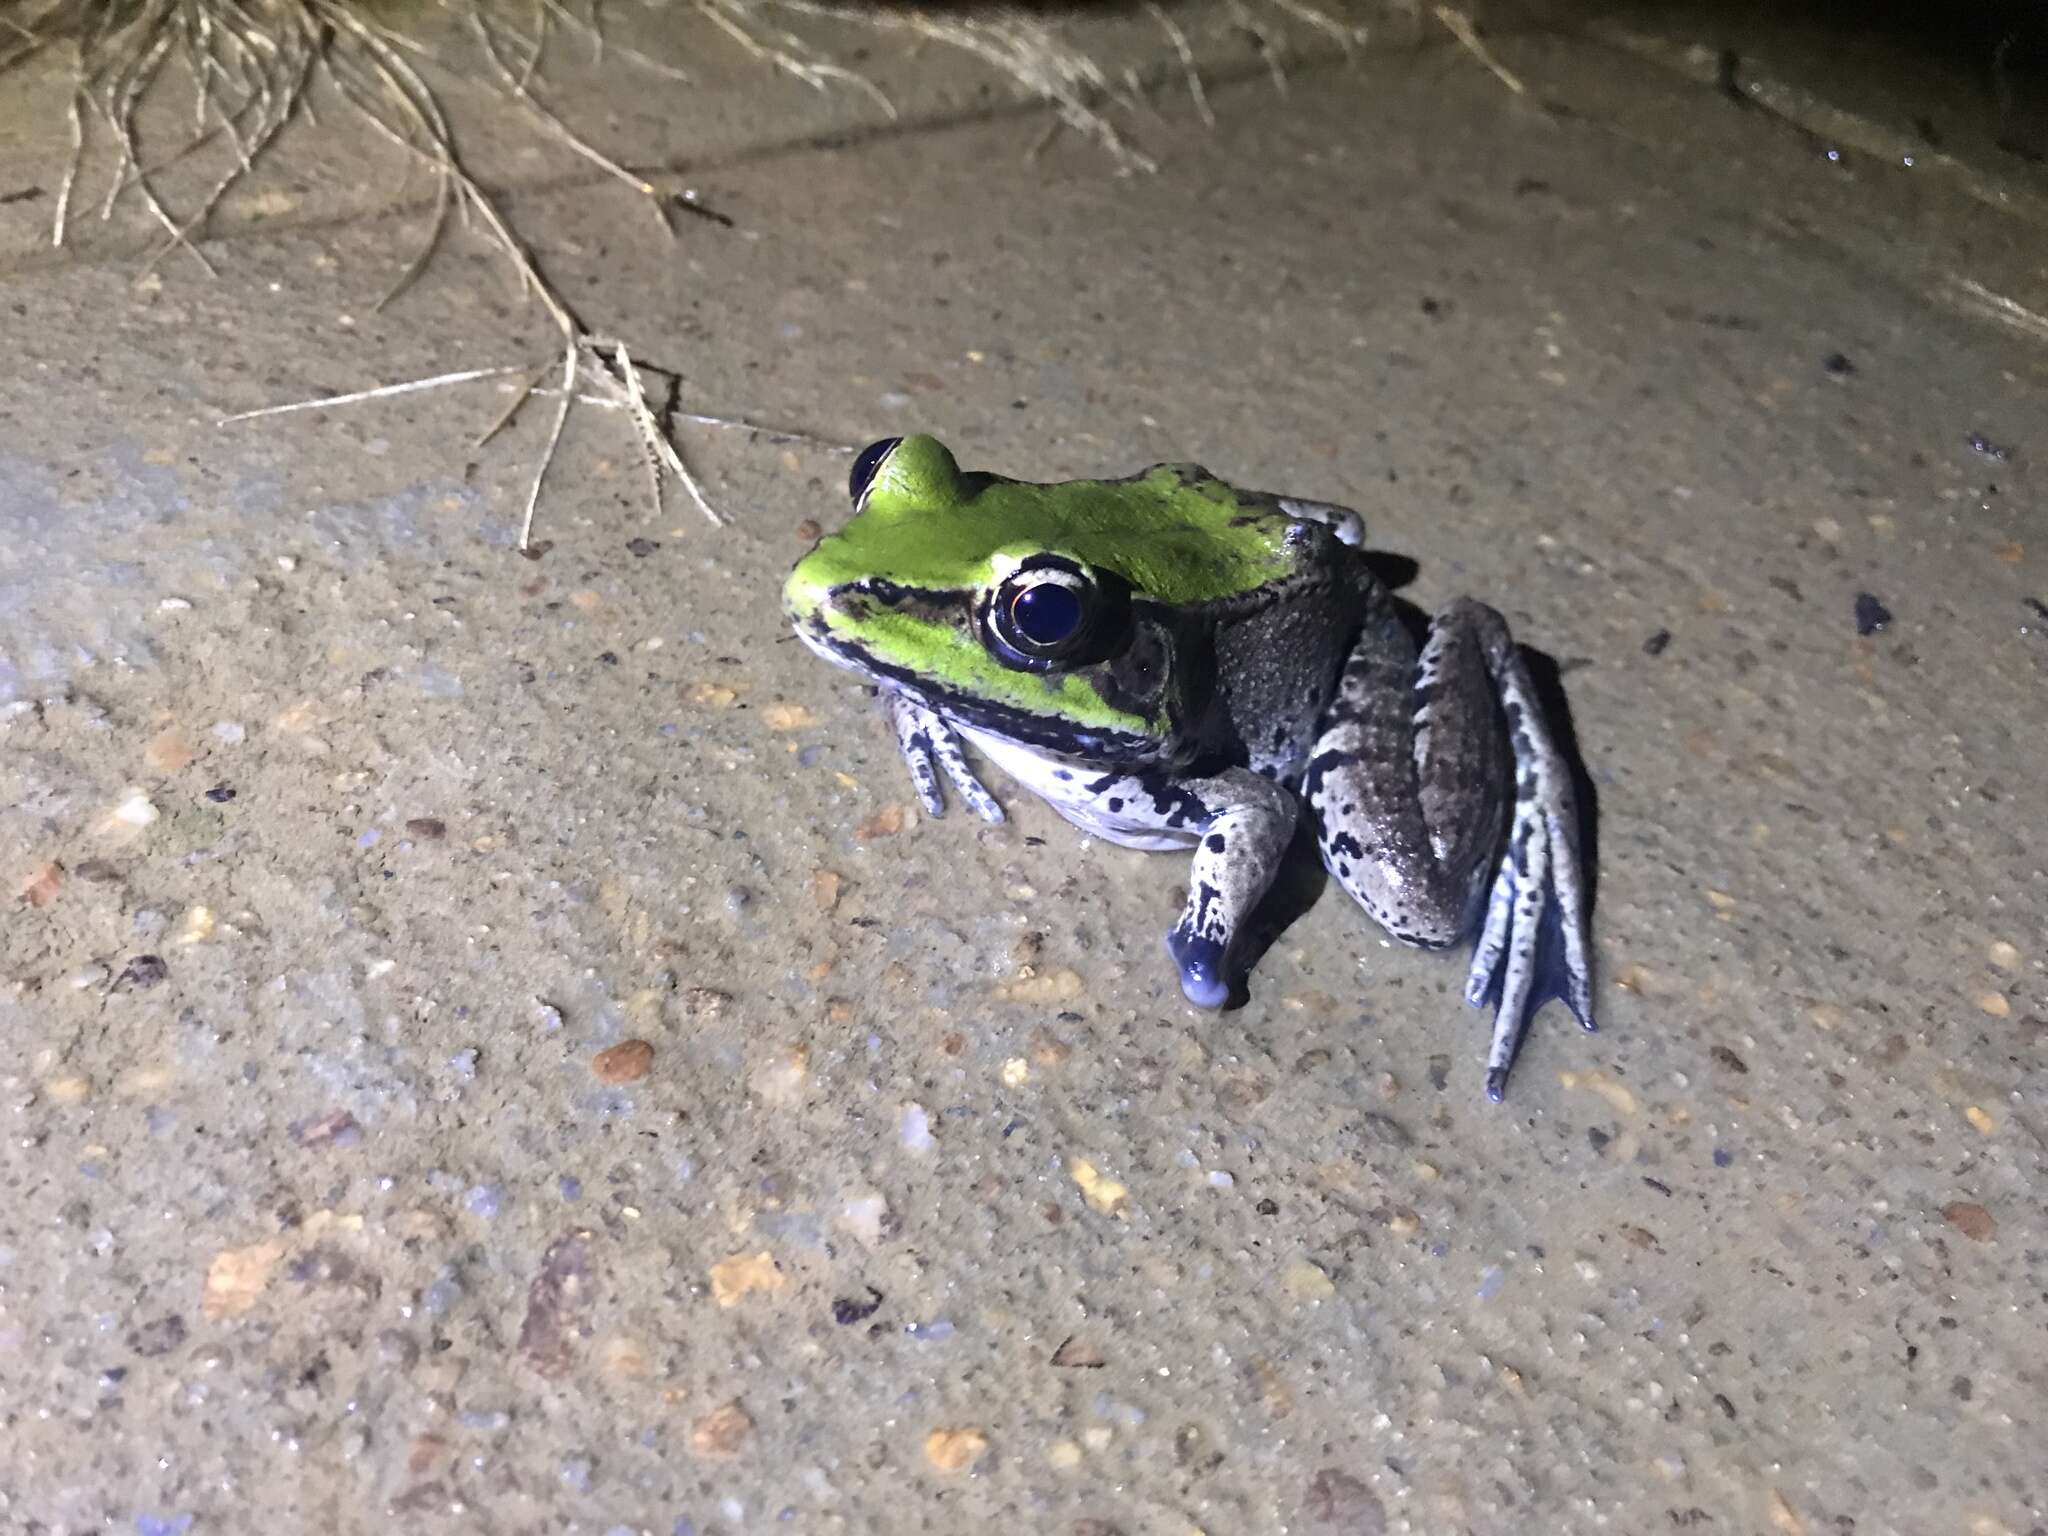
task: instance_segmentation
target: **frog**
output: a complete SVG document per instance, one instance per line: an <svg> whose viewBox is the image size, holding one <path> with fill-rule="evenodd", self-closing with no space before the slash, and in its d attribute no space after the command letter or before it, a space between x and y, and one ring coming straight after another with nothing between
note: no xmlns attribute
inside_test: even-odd
<svg viewBox="0 0 2048 1536"><path fill-rule="evenodd" d="M920 433L879 440L858 453L847 481L853 515L814 543L785 579L782 607L797 637L817 655L870 684L926 814L945 814L945 784L987 823L1006 816L968 755L970 749L1087 835L1133 849L1191 851L1186 902L1164 941L1187 1003L1206 1010L1229 1003L1258 908L1305 820L1327 874L1395 941L1432 950L1472 944L1463 997L1494 1012L1483 1081L1498 1103L1530 1019L1558 999L1587 1031L1594 1030L1583 835L1570 765L1503 615L1473 598L1458 598L1417 626L1368 558L1363 517L1345 506L1235 487L1193 463L1162 463L1126 477L1041 483L965 469L936 437Z"/></svg>

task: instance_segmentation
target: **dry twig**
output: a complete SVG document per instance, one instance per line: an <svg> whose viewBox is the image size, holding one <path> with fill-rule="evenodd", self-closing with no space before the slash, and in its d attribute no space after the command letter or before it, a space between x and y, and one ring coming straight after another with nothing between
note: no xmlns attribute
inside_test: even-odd
<svg viewBox="0 0 2048 1536"><path fill-rule="evenodd" d="M481 229L548 317L559 347L558 388L535 389L554 362L471 369L238 413L222 423L352 405L507 375L526 375L507 408L477 441L493 438L535 393L556 394L557 407L522 509L520 544L528 546L541 491L575 402L628 411L644 450L656 509L671 475L710 522L722 521L680 452L672 422L741 427L786 441L845 448L802 433L772 432L741 420L674 410L676 375L638 362L623 343L592 334L548 280L499 208L466 169L441 101L423 71L440 64L431 50L359 0L23 0L0 16L0 78L48 53L70 53L69 151L55 201L50 240L61 248L71 234L96 147L104 140L115 162L99 197L102 220L131 196L166 234L150 265L181 249L213 273L200 244L209 220L236 187L260 168L289 125L313 119L316 99L337 100L434 183L424 234L377 307L402 294L428 265L453 219ZM755 58L821 91L838 85L862 93L893 119L897 110L878 84L769 20L772 13L900 34L965 52L1053 107L1057 121L1098 143L1123 171L1150 170L1154 163L1122 135L1110 114L1138 103L1137 73L1118 84L1052 20L1011 8L966 13L855 4L852 0L671 0L678 11L702 17ZM647 199L670 237L659 188L582 138L538 97L551 36L579 39L597 62L609 55L669 80L688 81L687 72L607 38L597 0L446 0L477 46L499 90L569 150ZM191 84L189 137L168 149L143 145L137 125L141 105L178 74ZM1142 0L1165 36L1202 121L1214 119L1186 31L1160 0ZM1350 47L1364 35L1307 0L1255 0ZM171 169L212 160L216 167L178 210L166 201ZM1243 0L1228 0L1232 13L1259 41L1278 89L1286 86L1278 51ZM1485 59L1459 14L1439 6L1438 18ZM657 411L642 382L650 372L669 380L668 398Z"/></svg>

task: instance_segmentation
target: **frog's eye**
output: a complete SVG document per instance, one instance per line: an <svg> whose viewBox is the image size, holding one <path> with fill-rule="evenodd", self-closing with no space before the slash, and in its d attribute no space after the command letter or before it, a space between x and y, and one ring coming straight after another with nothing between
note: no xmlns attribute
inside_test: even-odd
<svg viewBox="0 0 2048 1536"><path fill-rule="evenodd" d="M904 439L897 437L876 441L861 451L853 464L849 478L849 494L854 507L858 510L871 484L890 453Z"/></svg>
<svg viewBox="0 0 2048 1536"><path fill-rule="evenodd" d="M1080 631L1085 617L1081 596L1075 589L1057 581L1048 580L1021 587L1010 600L1010 624L1020 638L1035 648L1052 649L1070 640Z"/></svg>
<svg viewBox="0 0 2048 1536"><path fill-rule="evenodd" d="M1046 556L1010 574L991 597L986 620L1000 655L1009 664L1040 671L1077 653L1089 639L1098 602L1097 590L1084 571L1065 562Z"/></svg>

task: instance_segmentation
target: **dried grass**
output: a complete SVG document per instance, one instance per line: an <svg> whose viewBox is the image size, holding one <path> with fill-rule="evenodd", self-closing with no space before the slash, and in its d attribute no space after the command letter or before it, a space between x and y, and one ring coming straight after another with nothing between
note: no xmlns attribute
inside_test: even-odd
<svg viewBox="0 0 2048 1536"><path fill-rule="evenodd" d="M744 426L733 418L677 411L680 376L638 360L624 343L594 334L550 282L499 206L468 172L432 72L475 79L479 62L487 83L542 132L643 198L655 238L672 239L660 188L589 143L541 98L548 53L559 39L588 49L593 59L688 85L688 70L623 45L607 34L601 0L442 0L441 15L458 21L476 56L457 65L443 60L404 24L419 7L367 0L0 0L0 80L53 56L69 60L68 156L53 209L50 241L63 248L77 224L89 168L111 156L97 210L104 222L125 199L145 209L164 237L147 265L181 254L212 275L202 243L208 221L296 121L319 127L330 108L354 118L430 177L434 194L425 232L377 304L389 305L425 271L453 221L483 232L557 332L554 361L467 370L243 413L229 421L360 403L421 390L525 376L485 441L513 417L549 372L559 370L549 436L524 502L519 544L529 546L538 502L571 406L579 401L627 411L641 440L656 508L671 478L711 522L721 521L686 462L674 431L676 420ZM1148 171L1153 163L1117 124L1143 101L1135 72L1118 81L1064 34L1058 19L1007 9L963 11L887 8L823 0L674 0L673 10L702 17L750 57L815 89L853 91L889 118L898 110L878 84L784 24L797 21L877 31L966 53L1054 110L1057 124L1098 144L1121 173ZM1283 90L1282 45L1259 7L1353 46L1364 32L1306 0L1225 0L1236 24L1256 35ZM1182 26L1159 0L1141 0L1163 38L1162 61L1178 71L1203 122L1213 121L1192 46ZM182 91L190 96L190 133L169 151L148 158L137 124L143 106ZM664 400L649 398L649 376L665 384Z"/></svg>

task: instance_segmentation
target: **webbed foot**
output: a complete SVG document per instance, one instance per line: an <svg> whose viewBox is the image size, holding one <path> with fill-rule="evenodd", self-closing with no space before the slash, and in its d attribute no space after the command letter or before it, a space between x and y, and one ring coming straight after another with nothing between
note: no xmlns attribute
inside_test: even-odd
<svg viewBox="0 0 2048 1536"><path fill-rule="evenodd" d="M1469 1005L1496 1010L1485 1084L1489 1099L1500 1102L1512 1062L1527 1023L1552 997L1564 1002L1587 1032L1595 1030L1587 952L1585 891L1578 855L1574 813L1567 790L1563 798L1526 796L1518 801L1505 853L1490 892L1484 923L1474 949L1465 995Z"/></svg>

